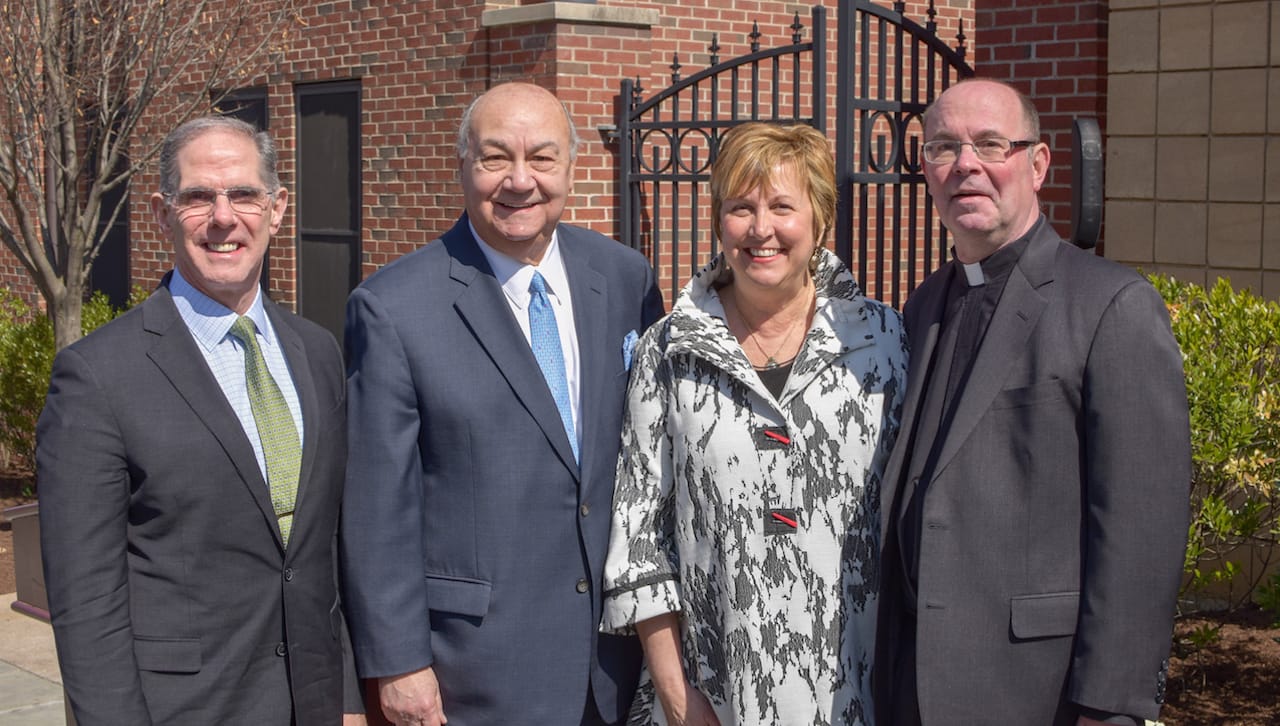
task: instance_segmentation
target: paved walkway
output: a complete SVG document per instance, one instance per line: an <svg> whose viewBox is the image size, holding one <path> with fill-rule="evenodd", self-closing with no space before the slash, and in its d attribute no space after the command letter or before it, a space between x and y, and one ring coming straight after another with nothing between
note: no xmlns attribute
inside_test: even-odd
<svg viewBox="0 0 1280 726"><path fill-rule="evenodd" d="M11 609L16 596L10 593L0 595L0 726L65 726L66 722L63 695L51 628L49 624Z"/></svg>

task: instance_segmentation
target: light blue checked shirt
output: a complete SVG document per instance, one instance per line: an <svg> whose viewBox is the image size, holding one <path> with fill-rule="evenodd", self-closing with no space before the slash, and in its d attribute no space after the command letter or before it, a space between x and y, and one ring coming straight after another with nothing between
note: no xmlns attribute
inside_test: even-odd
<svg viewBox="0 0 1280 726"><path fill-rule="evenodd" d="M244 346L228 332L238 316L235 312L208 297L188 283L175 267L169 286L174 303L226 398L235 412L254 450L259 468L265 482L267 471L261 441L251 407L245 377ZM298 431L299 441L303 441L303 424L298 396L282 348L265 312L260 288L247 314L256 324L259 345L269 371L282 392Z"/></svg>

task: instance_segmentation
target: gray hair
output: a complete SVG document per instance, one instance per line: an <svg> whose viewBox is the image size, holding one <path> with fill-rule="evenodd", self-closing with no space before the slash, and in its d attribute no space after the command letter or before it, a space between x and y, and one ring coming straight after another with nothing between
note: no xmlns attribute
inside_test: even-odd
<svg viewBox="0 0 1280 726"><path fill-rule="evenodd" d="M168 195L176 193L181 180L177 162L177 157L181 150L200 136L211 131L218 130L240 135L252 141L256 147L260 164L259 171L261 179L271 193L281 187L277 171L277 151L269 134L238 118L227 116L211 115L188 120L170 132L162 142L159 159L161 193Z"/></svg>
<svg viewBox="0 0 1280 726"><path fill-rule="evenodd" d="M464 112L459 125L455 147L458 160L466 159L469 155L471 150L471 122L474 110L486 94L481 94L471 101ZM576 126L564 102L556 98L557 102L560 106L566 122L569 134L569 158L571 162L576 160L580 139Z"/></svg>

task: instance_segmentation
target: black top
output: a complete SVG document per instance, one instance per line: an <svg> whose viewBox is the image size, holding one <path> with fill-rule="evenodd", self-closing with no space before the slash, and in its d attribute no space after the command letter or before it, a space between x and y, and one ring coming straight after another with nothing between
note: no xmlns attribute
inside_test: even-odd
<svg viewBox="0 0 1280 726"><path fill-rule="evenodd" d="M767 389L772 393L775 399L780 398L794 363L794 358L788 361L771 367L758 367L754 369Z"/></svg>

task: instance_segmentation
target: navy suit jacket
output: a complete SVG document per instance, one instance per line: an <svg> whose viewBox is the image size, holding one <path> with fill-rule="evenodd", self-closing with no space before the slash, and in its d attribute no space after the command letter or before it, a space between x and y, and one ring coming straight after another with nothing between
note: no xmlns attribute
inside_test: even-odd
<svg viewBox="0 0 1280 726"><path fill-rule="evenodd" d="M577 724L590 689L605 719L621 719L633 696L641 653L636 638L599 634L601 572L608 542L624 395L628 376L622 347L629 331L640 333L664 311L649 263L639 254L596 233L562 224L556 232L571 288L581 365L581 467L576 463L552 397L531 350L464 216L443 238L384 267L353 292L348 303L347 333L350 454L341 550L357 666L362 677L390 676L433 666L441 686L443 707L451 724Z"/></svg>
<svg viewBox="0 0 1280 726"><path fill-rule="evenodd" d="M996 723L1073 725L1080 707L1155 720L1162 696L1188 521L1191 469L1188 409L1180 354L1160 295L1134 271L1064 243L1042 218L1006 283L941 446L923 501L916 611L916 664L920 713L924 724ZM939 422L919 420L930 371L937 355L952 262L930 277L912 294L903 313L912 351L902 425L882 486L882 580L874 680L879 721L888 721L889 693L904 610L899 530L902 501L925 464L912 454L916 436L930 435Z"/></svg>
<svg viewBox="0 0 1280 726"><path fill-rule="evenodd" d="M60 667L72 710L82 726L105 724L339 724L343 710L362 711L354 668L343 648L345 636L336 583L336 537L345 463L344 392L340 352L332 336L318 326L264 301L292 373L304 422L303 452L294 521L287 552L283 545L268 491L250 442L172 301L166 281L136 308L58 353L46 403L38 424L37 463L44 570Z"/></svg>

